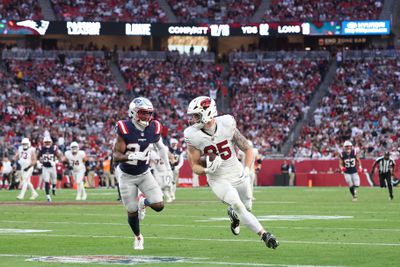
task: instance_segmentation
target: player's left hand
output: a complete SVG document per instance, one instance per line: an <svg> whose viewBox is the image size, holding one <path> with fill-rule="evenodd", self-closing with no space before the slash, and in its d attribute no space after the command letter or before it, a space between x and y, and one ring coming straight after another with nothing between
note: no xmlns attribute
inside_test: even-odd
<svg viewBox="0 0 400 267"><path fill-rule="evenodd" d="M358 168L358 172L362 173L363 172L363 168L361 166Z"/></svg>
<svg viewBox="0 0 400 267"><path fill-rule="evenodd" d="M246 166L243 171L242 179L243 177L243 179L246 178L250 178L250 171L249 167Z"/></svg>

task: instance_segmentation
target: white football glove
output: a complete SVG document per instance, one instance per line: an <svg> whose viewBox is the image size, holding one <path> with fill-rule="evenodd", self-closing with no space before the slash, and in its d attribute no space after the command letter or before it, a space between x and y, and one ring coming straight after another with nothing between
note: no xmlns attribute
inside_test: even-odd
<svg viewBox="0 0 400 267"><path fill-rule="evenodd" d="M208 174L213 173L219 168L222 163L222 160L220 156L218 154L213 161L210 161L209 156L206 157L206 162L207 166L204 170L205 173Z"/></svg>
<svg viewBox="0 0 400 267"><path fill-rule="evenodd" d="M146 160L145 153L141 152L133 152L128 154L128 159L129 161L138 160Z"/></svg>
<svg viewBox="0 0 400 267"><path fill-rule="evenodd" d="M250 171L249 167L246 166L243 171L242 177L243 179L250 178Z"/></svg>

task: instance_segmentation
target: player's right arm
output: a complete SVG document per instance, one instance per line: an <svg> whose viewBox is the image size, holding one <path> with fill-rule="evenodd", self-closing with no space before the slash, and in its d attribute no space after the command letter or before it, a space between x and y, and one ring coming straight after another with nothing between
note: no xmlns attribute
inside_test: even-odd
<svg viewBox="0 0 400 267"><path fill-rule="evenodd" d="M194 173L195 173L198 175L204 175L205 173L205 169L200 163L201 154L200 150L197 149L191 145L188 144L187 149L187 154L189 163Z"/></svg>
<svg viewBox="0 0 400 267"><path fill-rule="evenodd" d="M344 164L342 156L340 154L339 159L339 168L343 173L346 169L346 167L345 169Z"/></svg>
<svg viewBox="0 0 400 267"><path fill-rule="evenodd" d="M113 147L113 156L114 162L119 163L129 161L128 156L128 154L125 154L126 148L126 144L122 137L118 135Z"/></svg>

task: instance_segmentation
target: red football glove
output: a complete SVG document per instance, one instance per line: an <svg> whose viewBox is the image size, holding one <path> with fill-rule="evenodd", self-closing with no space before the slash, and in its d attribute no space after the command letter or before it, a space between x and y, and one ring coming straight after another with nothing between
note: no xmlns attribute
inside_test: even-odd
<svg viewBox="0 0 400 267"><path fill-rule="evenodd" d="M343 172L347 170L345 169L347 168L343 167L341 169Z"/></svg>

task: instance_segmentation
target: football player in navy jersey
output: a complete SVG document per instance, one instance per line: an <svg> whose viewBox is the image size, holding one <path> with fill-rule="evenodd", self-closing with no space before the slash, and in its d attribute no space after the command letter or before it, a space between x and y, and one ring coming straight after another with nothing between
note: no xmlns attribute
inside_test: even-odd
<svg viewBox="0 0 400 267"><path fill-rule="evenodd" d="M344 143L344 151L341 152L339 162L339 167L344 175L346 181L349 186L349 189L353 199L353 201L357 201L357 189L360 185L360 178L358 174L358 171L362 172L362 167L361 162L351 142L346 140ZM356 166L358 163L358 170Z"/></svg>
<svg viewBox="0 0 400 267"><path fill-rule="evenodd" d="M50 182L52 185L52 194L55 195L57 180L56 160L58 159L63 162L63 156L61 152L56 145L53 145L53 142L50 136L45 136L43 140L43 146L40 147L39 152L37 157L41 163L42 169L42 178L45 183L45 189L47 201L50 202L52 201L50 195Z"/></svg>
<svg viewBox="0 0 400 267"><path fill-rule="evenodd" d="M116 127L117 137L113 150L113 159L118 166L119 178L122 201L128 213L128 222L135 236L134 243L134 249L142 250L144 242L143 236L140 231L139 219L140 215L139 213L144 212L144 208L147 206L158 212L164 209L163 197L163 193L149 169L150 152L154 144L159 152L161 158L167 165L168 171L172 173L168 158L168 148L164 145L160 134L162 127L159 121L152 119L154 110L151 102L147 98L141 97L136 97L129 105L129 120L119 120ZM138 196L138 190L144 193Z"/></svg>

